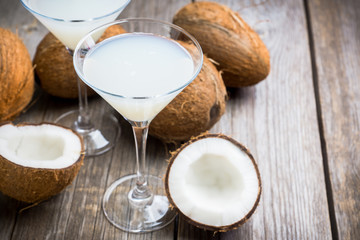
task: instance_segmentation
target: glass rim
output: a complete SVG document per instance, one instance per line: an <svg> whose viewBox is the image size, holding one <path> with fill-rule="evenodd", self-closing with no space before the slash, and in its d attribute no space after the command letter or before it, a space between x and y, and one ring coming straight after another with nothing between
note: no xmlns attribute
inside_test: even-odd
<svg viewBox="0 0 360 240"><path fill-rule="evenodd" d="M97 17L86 19L64 19L52 17L38 12L32 9L27 3L30 0L20 0L20 1L25 8L30 12L32 13L48 19L54 20L60 22L70 22L77 23L94 21L110 16L116 13L121 10L128 5L131 0L124 0L126 1L122 6L111 12Z"/></svg>
<svg viewBox="0 0 360 240"><path fill-rule="evenodd" d="M100 26L94 29L84 36L78 43L74 51L73 58L73 64L77 74L85 83L96 91L112 96L127 99L134 99L138 100L147 99L152 99L160 97L167 96L180 90L184 88L192 82L197 76L202 69L203 61L203 52L201 47L197 40L190 34L182 28L174 24L165 21L148 18L126 18L122 19L116 20ZM81 49L82 44L93 34L101 29L106 29L111 26L115 25L119 25L123 23L127 23L128 22L150 22L164 25L172 28L184 34L193 42L196 47L198 51L200 56L199 63L194 66L196 69L194 70L192 75L187 82L186 82L179 87L175 89L165 93L149 96L128 96L116 94L108 91L103 90L91 84L87 81L85 77L78 68L76 59L78 54L77 54ZM139 31L138 33L144 33Z"/></svg>

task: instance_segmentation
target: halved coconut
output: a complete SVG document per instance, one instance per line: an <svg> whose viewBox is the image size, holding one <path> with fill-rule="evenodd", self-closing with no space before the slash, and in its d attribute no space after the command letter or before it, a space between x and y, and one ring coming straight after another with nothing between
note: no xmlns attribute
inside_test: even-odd
<svg viewBox="0 0 360 240"><path fill-rule="evenodd" d="M82 138L75 132L70 129L57 125L48 123L36 124L24 124L14 125L10 123L0 125L0 191L9 196L18 200L29 203L42 201L58 193L71 183L79 171L83 161L84 155L84 148Z"/></svg>
<svg viewBox="0 0 360 240"><path fill-rule="evenodd" d="M238 227L247 221L254 212L259 202L261 193L261 183L260 174L256 163L250 152L242 145L230 137L220 134L203 134L191 140L178 149L172 156L165 177L165 184L166 192L170 202L191 224L204 229L214 231L227 231Z"/></svg>

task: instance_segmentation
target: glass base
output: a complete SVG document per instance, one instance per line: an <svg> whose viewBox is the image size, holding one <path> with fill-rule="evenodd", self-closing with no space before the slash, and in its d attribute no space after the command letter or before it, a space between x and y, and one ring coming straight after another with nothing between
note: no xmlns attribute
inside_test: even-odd
<svg viewBox="0 0 360 240"><path fill-rule="evenodd" d="M176 213L173 209L170 208L168 200L165 194L163 180L158 177L148 175L146 176L149 188L152 193L152 197L145 199L145 207L141 207L141 204L134 203L134 201L130 200L132 191L136 184L137 177L135 174L122 177L116 181L106 190L102 204L103 210L108 220L116 227L124 231L136 233L140 233L149 232L161 229L169 224L174 220Z"/></svg>
<svg viewBox="0 0 360 240"><path fill-rule="evenodd" d="M63 126L71 128L82 136L84 141L85 156L97 156L106 152L114 146L120 135L120 126L118 121L116 117L110 113L110 112L99 117L101 121L97 121L98 124L91 122L88 124L84 124L80 125L78 121L79 117L79 110L73 110L62 115L54 121L54 122Z"/></svg>

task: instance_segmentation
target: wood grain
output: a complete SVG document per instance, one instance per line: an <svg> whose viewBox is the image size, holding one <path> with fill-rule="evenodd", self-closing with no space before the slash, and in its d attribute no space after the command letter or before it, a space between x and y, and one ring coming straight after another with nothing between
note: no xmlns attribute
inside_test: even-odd
<svg viewBox="0 0 360 240"><path fill-rule="evenodd" d="M0 20L0 27L10 29L12 32L17 33L27 47L31 57L33 57L36 51L36 47L41 40L44 35L48 32L46 28L33 17L22 5L20 1L0 1L0 13L1 11Z"/></svg>
<svg viewBox="0 0 360 240"><path fill-rule="evenodd" d="M174 224L170 224L167 228L148 234L128 234L113 227L105 218L102 212L101 205L102 197L107 187L119 177L133 172L135 167L135 147L130 125L117 114L121 121L122 133L119 141L114 150L95 158L86 158L83 166L74 182L60 194L38 205L19 213L19 209L26 206L0 194L1 203L0 228L7 231L0 231L0 239L37 239L42 236L47 239L171 239L174 234ZM37 94L37 98L32 107L18 118L15 122L31 121L29 122L53 121L64 112L77 108L77 101L54 98L39 90ZM6 8L7 12L21 16L17 21L10 21L11 16L5 16L6 22L2 22L2 26L12 29L17 28L32 56L34 56L37 44L48 31L38 23L32 15L17 3ZM162 5L160 0L148 1L145 9L142 1L133 0L120 17L144 17L171 20L170 18L179 7L188 2L182 1L174 1ZM165 171L167 155L165 146L157 140L149 138L148 151L149 172L155 175L162 176ZM106 114L106 110L110 109L107 104L98 97L89 99L90 110L91 114ZM27 26L34 23L37 25L29 32ZM97 116L93 121L101 121Z"/></svg>
<svg viewBox="0 0 360 240"><path fill-rule="evenodd" d="M38 25L35 26L31 14L26 11L21 5L20 1L13 1L9 2L5 1L0 1L0 27L8 29L15 33L17 33L23 41L32 57L34 56L36 46L46 32L45 28L41 26L37 27ZM0 193L0 239L11 239L13 231L16 226L18 212L27 205L16 201ZM39 122L43 121L43 117L44 105L37 100L43 95L37 86L36 93L32 101L31 106L27 107L24 111L14 122Z"/></svg>
<svg viewBox="0 0 360 240"><path fill-rule="evenodd" d="M360 2L356 0L335 1L329 0L302 1L266 0L217 0L239 13L259 34L270 51L271 59L271 72L266 80L252 87L237 89L229 89L229 98L225 115L210 131L216 133L220 132L231 136L249 148L257 161L262 178L263 188L260 204L251 219L238 229L225 233L216 233L204 231L188 224L180 217L166 228L149 234L128 234L113 227L105 218L101 208L102 197L107 187L119 177L133 171L135 166L135 148L130 125L117 114L121 123L122 131L119 142L113 150L99 157L87 158L75 181L61 193L46 201L22 211L27 205L0 194L0 239L199 239L332 239L356 239L360 234L360 187L360 116L360 31L358 26L360 13ZM0 27L8 28L20 35L33 58L37 45L48 31L17 1L0 1ZM29 122L54 121L61 113L77 108L77 100L67 100L51 97L38 88L31 106L14 121ZM120 17L146 17L170 21L177 10L191 1L132 0ZM162 176L165 171L169 148L155 138L148 138L148 169L151 174ZM97 96L89 100L91 114L105 114L112 109ZM330 192L326 192L326 181L330 187ZM101 118L94 118L95 121L101 122ZM311 30L309 36L307 20ZM328 216L333 216L333 224Z"/></svg>
<svg viewBox="0 0 360 240"><path fill-rule="evenodd" d="M248 147L258 162L263 184L263 192L260 203L256 211L249 221L236 230L220 234L219 239L302 239L331 238L329 215L328 211L320 143L316 113L316 108L312 78L309 45L307 38L306 18L302 1L280 1L275 0L266 2L255 1L220 1L236 11L258 32L270 51L271 61L271 73L267 79L253 87L230 90L226 112L218 124L213 128L211 132L221 132L231 136ZM186 231L194 231L190 228L182 227L180 223L179 239L187 239Z"/></svg>
<svg viewBox="0 0 360 240"><path fill-rule="evenodd" d="M328 163L332 194L336 219L334 219L337 230L333 232L338 235L339 239L357 239L360 234L360 219L359 215L360 203L360 129L360 57L360 33L359 26L360 2L355 0L337 1L316 0L318 1L309 1L309 10L313 36L317 77L319 104L321 108L321 122L323 126L323 147Z"/></svg>

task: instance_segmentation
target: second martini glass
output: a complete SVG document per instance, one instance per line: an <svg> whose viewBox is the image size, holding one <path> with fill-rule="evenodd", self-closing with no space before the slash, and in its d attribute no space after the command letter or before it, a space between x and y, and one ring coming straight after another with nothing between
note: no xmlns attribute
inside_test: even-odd
<svg viewBox="0 0 360 240"><path fill-rule="evenodd" d="M96 29L84 37L79 43L74 53L74 64L76 72L83 81L97 92L119 112L132 126L135 139L136 155L136 165L135 174L124 176L117 180L106 190L103 200L103 211L110 222L120 229L131 232L147 232L159 229L170 223L175 217L174 211L169 208L169 203L165 195L162 178L145 174L145 152L148 129L151 120L180 92L195 79L201 68L203 58L202 51L198 42L181 28L169 23L148 19L126 19L113 22ZM116 35L96 44L96 36L107 28L116 25L121 26L127 33Z"/></svg>
<svg viewBox="0 0 360 240"><path fill-rule="evenodd" d="M66 47L71 55L79 40L89 32L99 26L116 19L123 9L124 9L131 0L105 0L101 1L97 0L21 0L24 7L29 11L61 41ZM78 79L79 103L79 109L77 110L68 112L60 116L55 122L70 127L80 134L84 138L85 152L85 156L95 156L104 153L113 147L119 135L120 129L116 117L108 113L101 116L101 124L96 125L91 120L89 114L86 89ZM104 33L99 31L98 36L95 36L96 40Z"/></svg>

